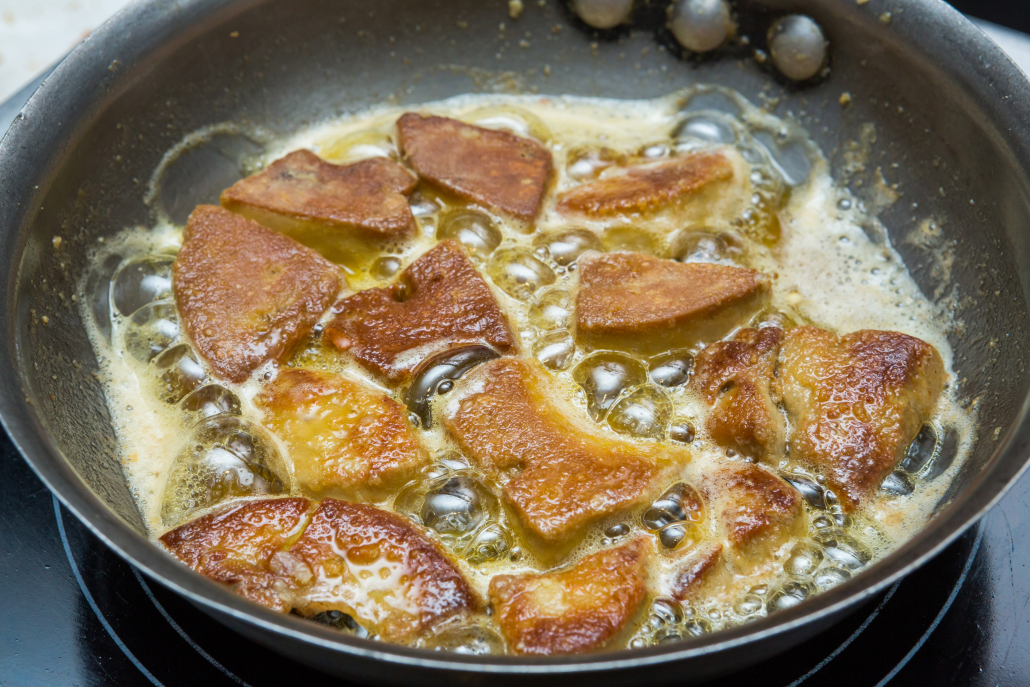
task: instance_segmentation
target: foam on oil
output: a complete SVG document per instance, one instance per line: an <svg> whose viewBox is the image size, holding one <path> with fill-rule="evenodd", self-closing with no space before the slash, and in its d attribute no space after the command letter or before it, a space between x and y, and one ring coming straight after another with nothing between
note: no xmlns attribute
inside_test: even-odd
<svg viewBox="0 0 1030 687"><path fill-rule="evenodd" d="M864 216L857 202L833 183L822 155L795 125L773 118L727 90L722 94L741 109L735 118L708 112L708 118L736 133L732 142L674 135L692 93L679 93L655 100L631 101L562 97L471 95L425 105L417 109L538 138L553 152L556 173L554 192L601 173L620 155L639 160L656 159L714 143L724 145L735 166L739 183L720 197L692 203L686 211L661 214L644 222L578 222L604 238L606 249L645 247L666 258L684 235L700 231L716 233L735 250L711 259L745 265L773 275L773 307L785 316L843 333L869 328L901 331L927 341L941 353L950 380L934 422L941 432L948 427L957 434L957 457L948 471L931 481L919 480L912 495L875 498L847 528L880 558L925 524L974 442L976 413L960 404L948 334L959 323L923 295L881 230L869 233L861 227L877 226L874 218ZM125 352L126 317L115 316L109 344L94 325L93 340L101 365L125 474L153 538L168 529L160 518L164 479L187 434L181 411L156 397L152 371ZM258 167L303 146L334 162L348 162L374 155L397 156L392 126L403 109L378 108L306 130L270 145ZM131 228L96 249L97 265L113 254L126 258L174 252L181 243L181 230L166 219L153 228ZM712 628L739 616L733 602L750 591L772 588L782 576L782 565L794 541L775 551L762 576L740 575L721 596L696 605ZM705 405L681 387L666 390L678 416L690 419L699 430L691 448L696 460L683 471L685 477L732 458L703 435ZM504 237L499 249L513 248L535 256L534 238L569 226L555 211L552 191L533 233L521 224L490 216ZM391 252L404 267L434 244L438 224L448 208L446 199L430 197L418 200L418 235L407 245ZM400 391L386 387L345 356L327 352L314 341L295 355L290 364L322 367L360 379L401 400ZM529 356L542 333L530 322L531 303L493 289L519 337L521 354ZM544 565L527 553L517 560L481 566L460 563L474 586L484 594L492 574L541 570ZM773 144L762 146L756 134L775 131L774 140L792 141L810 165L805 182L792 184ZM242 385L223 384L239 396L245 418L261 422L253 398L276 369L268 364ZM571 370L589 352L579 348L562 369L553 371L564 402L586 411L585 393L573 382ZM605 531L613 522L598 523L568 559L613 543ZM419 436L432 456L457 448L437 425ZM555 283L543 288L576 291L576 270L551 263ZM349 291L389 284L366 269L349 276ZM653 567L656 596L673 563L659 555ZM490 260L475 260L487 277L499 278ZM452 402L470 390L460 384L445 400ZM641 628L631 642L631 646L646 642ZM644 530L639 522L629 522L631 534ZM499 514L500 525L509 525L507 514ZM779 468L794 470L786 461Z"/></svg>

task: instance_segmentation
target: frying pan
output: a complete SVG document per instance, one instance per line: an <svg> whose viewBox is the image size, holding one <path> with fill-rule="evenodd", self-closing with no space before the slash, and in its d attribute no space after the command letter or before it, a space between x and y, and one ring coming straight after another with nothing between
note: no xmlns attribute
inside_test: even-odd
<svg viewBox="0 0 1030 687"><path fill-rule="evenodd" d="M504 0L154 0L129 7L89 37L44 81L0 145L0 416L13 441L43 481L102 540L147 575L179 593L231 628L275 650L333 674L376 683L508 683L526 680L585 683L696 682L786 651L929 559L989 509L1028 463L1028 315L1030 311L1030 84L1004 54L963 17L938 0L773 0L738 4L743 31L754 42L702 59L677 51L663 27L664 2L637 0L633 27L593 34L554 0L527 2L518 20L509 18ZM158 202L175 218L198 202L210 202L268 137L383 102L413 105L465 92L510 91L634 98L658 96L698 83L721 83L803 124L829 157L834 175L875 210L925 294L952 307L963 324L951 334L962 399L977 406L981 423L975 447L926 527L904 545L850 581L789 610L717 634L651 649L548 659L464 657L368 642L256 606L180 565L149 542L121 471L97 367L73 294L87 267L87 252L97 241L126 227L153 223ZM816 83L788 86L752 57L770 20L788 11L806 12L823 26L831 44L831 73ZM165 153L188 133L207 127L215 132L181 155L153 194L147 184ZM879 175L898 187L892 205L875 192ZM935 220L940 234L914 241L916 225ZM867 146L862 165L852 153Z"/></svg>

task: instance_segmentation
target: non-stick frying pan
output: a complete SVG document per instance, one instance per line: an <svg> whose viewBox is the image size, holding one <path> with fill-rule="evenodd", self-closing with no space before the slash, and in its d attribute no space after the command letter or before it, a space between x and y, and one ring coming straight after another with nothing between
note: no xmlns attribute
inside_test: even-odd
<svg viewBox="0 0 1030 687"><path fill-rule="evenodd" d="M228 626L276 650L335 674L380 683L485 683L522 681L631 683L695 682L789 649L934 555L988 509L1025 466L1028 454L1028 312L1030 308L1030 84L1005 55L971 24L939 0L776 0L739 3L742 30L753 42L702 60L676 50L664 28L664 0L637 0L633 26L594 35L555 0L527 2L515 21L503 0L153 0L133 5L94 33L45 80L0 145L0 415L6 428L38 475L102 540L151 577L180 593ZM785 612L717 634L658 648L556 659L478 658L433 653L356 639L309 622L261 609L180 565L148 541L121 471L95 360L73 296L87 266L87 252L101 238L129 226L151 224L157 202L176 218L198 202L211 201L267 137L382 102L414 104L466 92L513 91L633 98L661 95L697 83L720 83L803 123L830 158L835 175L875 209L926 295L950 304L964 324L951 338L964 399L977 404L981 425L974 450L927 526L906 544L847 583ZM818 83L790 87L752 57L770 21L789 10L808 13L824 27L831 44L831 73ZM189 133L213 125L217 132L179 158L154 195L147 186L163 155ZM911 241L917 223L931 218L942 230L935 241ZM885 206L874 192L880 173L900 196ZM861 166L850 153L865 144L869 152Z"/></svg>

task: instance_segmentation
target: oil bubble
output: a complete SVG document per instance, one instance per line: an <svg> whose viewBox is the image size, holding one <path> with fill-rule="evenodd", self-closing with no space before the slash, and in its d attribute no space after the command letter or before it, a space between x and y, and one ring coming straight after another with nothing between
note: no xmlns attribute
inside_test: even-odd
<svg viewBox="0 0 1030 687"><path fill-rule="evenodd" d="M464 558L473 565L480 565L491 562L500 561L514 553L512 546L512 537L508 531L496 523L491 523L479 530L464 553Z"/></svg>
<svg viewBox="0 0 1030 687"><path fill-rule="evenodd" d="M692 354L686 350L679 350L669 352L651 359L649 366L650 380L661 386L669 388L683 385L689 380L694 361Z"/></svg>
<svg viewBox="0 0 1030 687"><path fill-rule="evenodd" d="M567 327L572 317L574 310L574 295L565 289L557 288L552 288L541 293L530 308L528 316L531 324L543 331L551 331Z"/></svg>
<svg viewBox="0 0 1030 687"><path fill-rule="evenodd" d="M111 299L118 312L125 316L130 315L146 305L155 301L172 298L172 267L174 259L170 257L146 257L125 263L118 270L113 279L111 287Z"/></svg>
<svg viewBox="0 0 1030 687"><path fill-rule="evenodd" d="M784 569L787 573L799 576L808 576L814 573L823 560L823 552L820 547L808 542L800 542L793 547L787 560L784 564Z"/></svg>
<svg viewBox="0 0 1030 687"><path fill-rule="evenodd" d="M703 112L685 116L673 131L673 137L680 140L685 138L712 144L733 144L737 139L737 133L736 128L729 119L717 113Z"/></svg>
<svg viewBox="0 0 1030 687"><path fill-rule="evenodd" d="M851 574L848 570L832 567L827 567L820 570L814 577L814 583L820 591L825 591L851 579Z"/></svg>
<svg viewBox="0 0 1030 687"><path fill-rule="evenodd" d="M638 387L617 401L610 410L607 417L607 422L617 433L643 438L659 439L664 437L672 411L672 404L666 394L650 385Z"/></svg>
<svg viewBox="0 0 1030 687"><path fill-rule="evenodd" d="M787 580L771 593L767 602L767 606L770 611L783 610L793 607L801 603L809 597L815 590L814 585L810 582L802 580Z"/></svg>
<svg viewBox="0 0 1030 687"><path fill-rule="evenodd" d="M646 369L642 363L627 355L615 352L598 352L583 359L573 371L573 380L585 390L589 415L596 421L600 421L625 389L642 384L646 381L647 375Z"/></svg>
<svg viewBox="0 0 1030 687"><path fill-rule="evenodd" d="M560 266L568 266L576 262L580 255L589 250L601 251L603 247L602 242L595 233L585 229L572 228L549 232L540 236L534 240L533 245L538 248L544 248L555 263Z"/></svg>
<svg viewBox="0 0 1030 687"><path fill-rule="evenodd" d="M463 210L446 215L441 221L435 237L439 240L452 239L461 243L473 257L484 260L488 258L501 243L502 235L495 222L485 214L475 211Z"/></svg>
<svg viewBox="0 0 1030 687"><path fill-rule="evenodd" d="M652 531L657 531L671 524L683 522L699 523L704 519L704 503L696 489L686 482L677 482L671 486L647 509L642 517L642 521L645 527Z"/></svg>
<svg viewBox="0 0 1030 687"><path fill-rule="evenodd" d="M401 268L402 262L400 258L396 256L385 256L377 259L372 265L370 269L370 274L375 278L381 280L387 280L391 279L397 275Z"/></svg>
<svg viewBox="0 0 1030 687"><path fill-rule="evenodd" d="M699 231L677 236L673 242L672 258L680 262L695 262L716 263L729 259L730 249L726 240L719 236L708 232Z"/></svg>
<svg viewBox="0 0 1030 687"><path fill-rule="evenodd" d="M526 248L509 248L494 252L486 271L495 284L510 296L520 300L527 300L542 287L554 283L556 279L555 272Z"/></svg>
<svg viewBox="0 0 1030 687"><path fill-rule="evenodd" d="M693 423L689 420L685 418L674 418L671 422L668 433L668 437L673 441L686 444L692 443L696 435L696 430Z"/></svg>
<svg viewBox="0 0 1030 687"><path fill-rule="evenodd" d="M369 638L369 632L362 626L350 615L336 610L332 610L315 614L311 619L319 623L347 633L359 638Z"/></svg>
<svg viewBox="0 0 1030 687"><path fill-rule="evenodd" d="M241 418L230 416L216 416L204 421L193 430L182 448L172 462L165 485L162 506L162 519L167 526L174 526L188 519L197 511L235 497L279 495L289 491L289 472L273 440L262 427Z"/></svg>
<svg viewBox="0 0 1030 687"><path fill-rule="evenodd" d="M124 346L132 357L141 362L149 362L176 341L179 335L178 317L174 303L170 301L158 301L144 306L135 312L126 322L124 334Z"/></svg>
<svg viewBox="0 0 1030 687"><path fill-rule="evenodd" d="M825 556L842 567L852 571L860 568L867 564L872 558L871 552L861 543L853 537L837 529L828 529L817 532L814 536L815 540L822 544Z"/></svg>
<svg viewBox="0 0 1030 687"><path fill-rule="evenodd" d="M220 415L229 415L238 416L242 415L242 406L239 398L233 392L218 384L210 384L194 390L181 401L180 408L186 415L187 423L191 425L208 418Z"/></svg>
<svg viewBox="0 0 1030 687"><path fill-rule="evenodd" d="M432 425L432 400L438 391L440 383L446 380L453 381L459 379L476 365L500 357L496 351L486 345L471 345L444 352L422 362L414 371L412 381L405 395L405 402L408 409L417 416L422 427L428 430Z"/></svg>
<svg viewBox="0 0 1030 687"><path fill-rule="evenodd" d="M159 388L158 395L167 403L177 403L203 383L207 376L205 371L188 344L179 344L164 351L154 359L154 366L159 378Z"/></svg>
<svg viewBox="0 0 1030 687"><path fill-rule="evenodd" d="M556 371L565 369L571 361L575 353L575 343L571 335L564 331L557 331L543 334L534 344L533 352L536 359L547 368Z"/></svg>
<svg viewBox="0 0 1030 687"><path fill-rule="evenodd" d="M427 647L437 651L443 651L463 655L500 655L505 653L505 643L499 634L493 630L480 623L464 624L447 626L435 633L426 643Z"/></svg>
<svg viewBox="0 0 1030 687"><path fill-rule="evenodd" d="M910 474L900 469L896 469L884 479L880 486L880 491L887 495L895 497L911 495L915 489L915 480Z"/></svg>
<svg viewBox="0 0 1030 687"><path fill-rule="evenodd" d="M487 516L493 497L479 482L466 475L454 475L426 493L420 512L420 518L423 524L441 534L456 537L462 537L474 531Z"/></svg>

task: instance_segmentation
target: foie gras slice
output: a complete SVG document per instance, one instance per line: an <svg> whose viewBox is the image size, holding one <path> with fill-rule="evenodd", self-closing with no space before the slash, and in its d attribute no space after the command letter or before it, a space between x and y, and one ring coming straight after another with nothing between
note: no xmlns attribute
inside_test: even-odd
<svg viewBox="0 0 1030 687"><path fill-rule="evenodd" d="M481 365L463 379L462 397L457 396L444 408L443 423L475 464L495 476L503 485L503 493L543 556L552 548L560 554L572 547L586 526L602 517L627 511L649 498L671 470L690 461L689 451L658 444L620 439L599 429L573 408L557 400L561 393L536 363L517 359L503 358Z"/></svg>
<svg viewBox="0 0 1030 687"><path fill-rule="evenodd" d="M691 384L711 407L705 426L710 437L718 444L755 459L777 462L784 457L786 450L786 431L784 417L777 405L780 401L779 381L775 374L784 331L776 327L757 329L741 329L732 339L713 343L695 355L695 366Z"/></svg>
<svg viewBox="0 0 1030 687"><path fill-rule="evenodd" d="M647 562L652 547L646 537L640 537L618 547L607 549L585 557L563 570L539 574L516 575L498 575L491 580L489 591L499 624L514 653L525 655L562 655L582 653L601 648L623 632L635 617L647 593Z"/></svg>
<svg viewBox="0 0 1030 687"><path fill-rule="evenodd" d="M285 236L217 206L200 205L190 216L184 234L184 241L173 265L173 286L177 306L190 339L200 355L219 376L234 382L242 382L258 367L270 361L280 362L306 337L336 296L343 283L339 269L316 252Z"/></svg>
<svg viewBox="0 0 1030 687"><path fill-rule="evenodd" d="M588 253L579 259L580 287L576 299L576 337L582 342L597 348L611 348L644 353L657 353L672 349L689 347L701 341L717 340L759 311L769 300L771 290L769 277L753 270L709 263L683 263L630 252Z"/></svg>
<svg viewBox="0 0 1030 687"><path fill-rule="evenodd" d="M675 204L718 182L729 180L734 176L734 166L724 153L716 150L693 153L658 162L646 163L618 170L603 178L574 187L560 194L557 200L557 209L560 214L600 218L616 215L645 215Z"/></svg>
<svg viewBox="0 0 1030 687"><path fill-rule="evenodd" d="M303 498L283 498L251 501L235 504L217 512L201 516L163 535L160 542L184 564L207 577L229 585L241 596L281 612L290 611L290 601L279 594L286 586L274 584L279 577L272 571L271 562L291 540L299 536L314 504Z"/></svg>
<svg viewBox="0 0 1030 687"><path fill-rule="evenodd" d="M411 643L424 631L442 620L479 609L480 602L451 559L418 527L402 517L369 505L326 499L321 503L303 534L289 550L291 558L311 572L296 582L294 609L308 616L331 610L341 611L355 618L362 626L389 641Z"/></svg>
<svg viewBox="0 0 1030 687"><path fill-rule="evenodd" d="M722 546L722 557L737 573L748 574L777 562L776 553L804 533L807 525L801 494L792 486L777 475L762 467L742 461L723 465L702 475L698 481L701 493L705 499L715 521L717 537Z"/></svg>
<svg viewBox="0 0 1030 687"><path fill-rule="evenodd" d="M408 411L381 391L355 379L313 370L291 369L280 372L275 380L265 386L254 400L257 407L265 413L262 423L279 436L288 447L293 461L295 477L303 488L316 495L334 495L356 500L375 500L384 497L411 479L428 460L428 455L418 442L408 419Z"/></svg>
<svg viewBox="0 0 1030 687"><path fill-rule="evenodd" d="M503 131L479 127L449 118L408 113L397 121L401 151L408 158L420 177L435 186L460 198L512 216L526 222L535 219L552 173L552 155L546 148L537 142Z"/></svg>
<svg viewBox="0 0 1030 687"><path fill-rule="evenodd" d="M415 233L415 221L407 199L417 184L416 178L394 161L381 157L374 157L343 166L326 162L310 151L301 149L290 153L259 172L238 182L221 194L221 203L224 207L287 235L316 250L332 261L350 266L359 265L365 253L402 242Z"/></svg>
<svg viewBox="0 0 1030 687"><path fill-rule="evenodd" d="M918 433L923 423L933 414L946 379L942 358L933 346L914 337L897 332L862 330L840 337L830 331L808 326L793 328L787 333L781 354L780 373L784 402L794 427L790 442L792 456L823 475L847 512L857 508L874 493L883 479L892 471Z"/></svg>
<svg viewBox="0 0 1030 687"><path fill-rule="evenodd" d="M397 283L387 288L369 289L345 298L334 306L335 317L324 331L322 338L337 349L350 352L363 366L391 381L402 381L424 360L444 350L466 344L488 344L503 354L515 348L515 340L507 321L488 285L456 241L444 240L421 256L405 269Z"/></svg>

